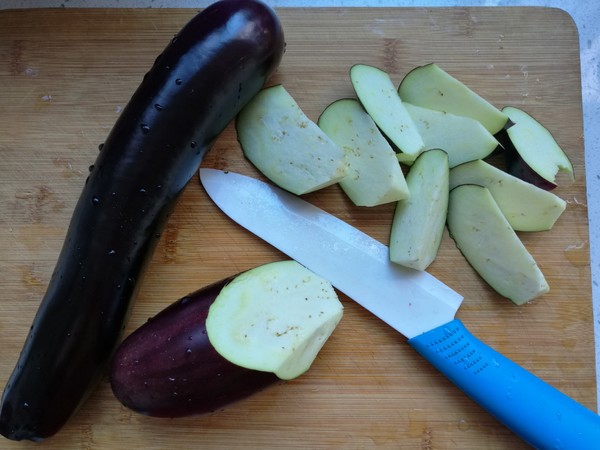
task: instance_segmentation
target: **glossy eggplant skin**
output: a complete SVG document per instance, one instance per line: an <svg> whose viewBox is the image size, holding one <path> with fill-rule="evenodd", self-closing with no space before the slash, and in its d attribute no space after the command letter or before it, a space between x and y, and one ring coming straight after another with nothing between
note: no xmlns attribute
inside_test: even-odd
<svg viewBox="0 0 600 450"><path fill-rule="evenodd" d="M547 180L541 176L531 167L524 160L515 147L507 132L508 126L506 128L498 132L495 136L502 147L505 157L506 171L510 174L520 179L547 191L551 191L557 187L557 184Z"/></svg>
<svg viewBox="0 0 600 450"><path fill-rule="evenodd" d="M213 412L262 390L280 381L273 373L257 371L240 367L226 360L211 345L206 330L206 318L211 304L229 280L223 280L186 296L169 306L132 333L119 346L112 361L110 380L113 393L122 404L132 410L145 415L174 418Z"/></svg>
<svg viewBox="0 0 600 450"><path fill-rule="evenodd" d="M0 433L10 439L39 441L56 434L78 408L105 373L124 329L133 298L162 229L181 191L194 174L212 142L239 111L263 86L280 62L284 49L283 31L276 15L268 6L253 0L221 0L204 9L187 24L158 57L115 124L100 152L75 208L57 264L17 363L3 393L0 415Z"/></svg>

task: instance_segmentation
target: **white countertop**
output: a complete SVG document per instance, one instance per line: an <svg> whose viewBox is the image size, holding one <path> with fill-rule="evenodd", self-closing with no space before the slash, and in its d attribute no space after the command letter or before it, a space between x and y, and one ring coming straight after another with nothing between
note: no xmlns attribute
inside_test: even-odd
<svg viewBox="0 0 600 450"><path fill-rule="evenodd" d="M590 241L590 261L592 276L592 298L594 309L594 321L596 349L596 368L598 392L598 407L600 411L600 226L600 155L596 152L600 151L600 6L597 0L562 1L558 0L530 0L526 1L510 0L432 0L428 1L418 0L265 0L273 7L307 6L374 7L391 7L408 6L412 7L459 6L533 6L554 7L562 9L572 16L579 30L581 63L585 158ZM0 9L55 7L138 7L203 8L214 1L209 0L15 0L3 0Z"/></svg>

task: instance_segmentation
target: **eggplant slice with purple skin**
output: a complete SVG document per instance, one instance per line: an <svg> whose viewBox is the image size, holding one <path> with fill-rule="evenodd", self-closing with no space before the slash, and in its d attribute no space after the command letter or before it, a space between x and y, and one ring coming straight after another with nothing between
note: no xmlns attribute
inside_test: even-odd
<svg viewBox="0 0 600 450"><path fill-rule="evenodd" d="M100 152L75 208L57 264L14 370L3 393L0 415L0 433L10 439L40 441L57 433L82 403L103 376L124 329L132 301L139 287L145 266L154 250L163 227L180 193L197 170L203 157L215 139L240 110L262 87L278 66L284 51L283 29L273 9L255 0L221 0L207 7L189 22L158 57L115 124Z"/></svg>
<svg viewBox="0 0 600 450"><path fill-rule="evenodd" d="M536 119L525 111L515 107L506 106L502 111L510 117L511 126L498 133L506 152L507 171L512 175L545 190L552 190L557 187L556 176L558 172L564 172L574 182L574 175L573 165L566 154L549 131Z"/></svg>

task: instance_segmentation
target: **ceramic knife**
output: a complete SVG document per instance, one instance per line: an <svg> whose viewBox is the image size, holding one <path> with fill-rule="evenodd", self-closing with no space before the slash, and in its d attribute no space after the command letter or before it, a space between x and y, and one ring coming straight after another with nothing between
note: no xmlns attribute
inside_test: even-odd
<svg viewBox="0 0 600 450"><path fill-rule="evenodd" d="M485 344L471 333L455 315L464 297L428 273L405 268L390 262L387 247L356 228L294 195L260 180L231 172L201 168L200 179L208 195L224 213L239 224L311 270L330 281L332 285L408 338L408 344L482 407L533 447L548 449L591 449L600 446L600 416L561 392Z"/></svg>

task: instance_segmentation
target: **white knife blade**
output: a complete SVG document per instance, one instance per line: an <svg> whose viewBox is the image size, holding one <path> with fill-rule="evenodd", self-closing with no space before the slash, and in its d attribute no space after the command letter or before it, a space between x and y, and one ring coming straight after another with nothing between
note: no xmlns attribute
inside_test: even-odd
<svg viewBox="0 0 600 450"><path fill-rule="evenodd" d="M350 225L292 194L253 178L231 172L202 168L199 176L207 193L220 209L236 222L330 282L339 290L409 338L408 343L475 401L535 448L574 449L596 449L600 438L600 416L575 401L491 348L470 333L454 315L464 298L428 273L401 268L389 261L387 247Z"/></svg>
<svg viewBox="0 0 600 450"><path fill-rule="evenodd" d="M420 272L391 263L388 254L388 247L357 229L292 194L245 176L202 168L202 181L213 200L232 219L314 272L329 280L335 287L408 338L413 337L452 320L462 301L463 297L426 272Z"/></svg>

